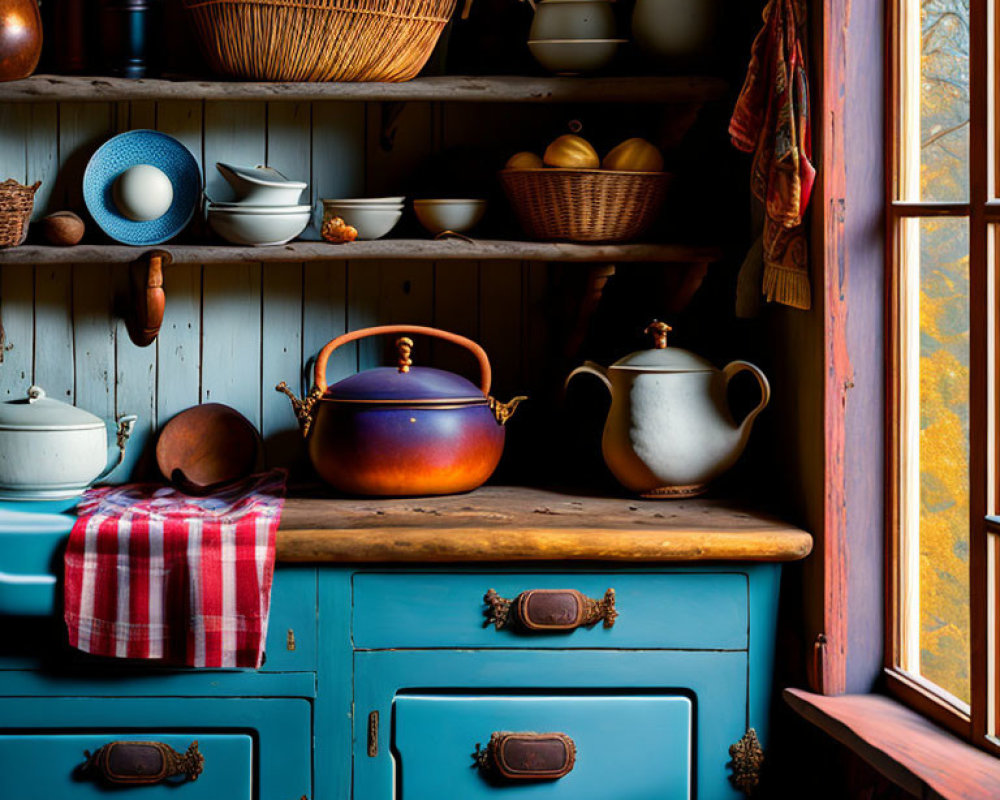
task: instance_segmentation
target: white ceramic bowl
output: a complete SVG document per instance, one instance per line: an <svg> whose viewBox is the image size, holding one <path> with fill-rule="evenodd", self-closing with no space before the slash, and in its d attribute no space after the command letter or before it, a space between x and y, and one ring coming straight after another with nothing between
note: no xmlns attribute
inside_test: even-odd
<svg viewBox="0 0 1000 800"><path fill-rule="evenodd" d="M346 224L355 227L358 232L358 240L372 240L384 237L397 225L402 216L403 208L401 204L384 206L365 204L346 204L339 201L323 201L324 213L324 219L332 216L342 218Z"/></svg>
<svg viewBox="0 0 1000 800"><path fill-rule="evenodd" d="M421 224L431 233L435 235L447 231L462 233L474 227L484 216L487 206L487 201L480 199L414 199L414 211Z"/></svg>
<svg viewBox="0 0 1000 800"><path fill-rule="evenodd" d="M309 224L312 215L310 206L295 206L274 208L221 206L211 205L208 209L208 221L213 230L226 241L234 244L260 246L284 244L300 235Z"/></svg>
<svg viewBox="0 0 1000 800"><path fill-rule="evenodd" d="M559 75L574 75L597 71L607 66L614 58L624 39L588 39L572 40L568 39L556 40L533 40L528 42L528 46L536 60L545 68Z"/></svg>
<svg viewBox="0 0 1000 800"><path fill-rule="evenodd" d="M293 206L298 204L302 193L307 187L307 183L290 180L272 167L241 167L217 162L216 167L232 188L237 200L243 205L264 206Z"/></svg>
<svg viewBox="0 0 1000 800"><path fill-rule="evenodd" d="M381 206L402 206L405 201L405 196L392 196L394 197L372 198L328 198L321 200L325 204L332 203L341 204Z"/></svg>

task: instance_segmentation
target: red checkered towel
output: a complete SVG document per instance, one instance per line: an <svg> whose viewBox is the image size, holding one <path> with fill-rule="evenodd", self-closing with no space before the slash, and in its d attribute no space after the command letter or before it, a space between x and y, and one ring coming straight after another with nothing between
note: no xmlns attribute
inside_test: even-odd
<svg viewBox="0 0 1000 800"><path fill-rule="evenodd" d="M65 617L71 645L87 653L108 657L155 659L196 667L260 667L264 654L274 562L275 536L282 510L286 472L278 471L250 478L219 493L201 497L188 496L172 488L154 485L133 485L95 489L84 495L65 555Z"/></svg>

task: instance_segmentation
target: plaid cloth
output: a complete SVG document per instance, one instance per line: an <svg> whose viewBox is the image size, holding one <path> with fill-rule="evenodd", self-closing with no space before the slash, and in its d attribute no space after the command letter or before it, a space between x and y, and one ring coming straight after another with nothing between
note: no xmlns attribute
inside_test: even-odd
<svg viewBox="0 0 1000 800"><path fill-rule="evenodd" d="M286 472L278 471L252 477L209 496L193 497L160 485L130 485L89 490L78 508L78 516L65 555L65 617L71 645L87 653L109 657L159 660L196 667L259 667L263 660L274 566L275 538L283 503Z"/></svg>
<svg viewBox="0 0 1000 800"><path fill-rule="evenodd" d="M754 41L746 79L730 122L729 132L734 145L741 150L755 153L750 188L765 208L763 239L763 291L767 299L806 310L811 304L808 264L808 247L802 222L811 194L816 172L811 162L812 155L806 49L806 12L803 0L770 0L763 12L764 26Z"/></svg>

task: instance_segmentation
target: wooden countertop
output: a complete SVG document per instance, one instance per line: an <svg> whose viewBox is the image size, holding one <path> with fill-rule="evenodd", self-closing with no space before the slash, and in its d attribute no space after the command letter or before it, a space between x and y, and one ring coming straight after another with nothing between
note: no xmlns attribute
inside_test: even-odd
<svg viewBox="0 0 1000 800"><path fill-rule="evenodd" d="M791 561L805 558L813 546L809 533L772 517L719 500L652 501L613 497L590 497L532 488L488 486L466 495L435 498L389 499L291 498L287 501L277 537L277 559L284 562L395 563L440 563L514 561L688 562L705 561Z"/></svg>

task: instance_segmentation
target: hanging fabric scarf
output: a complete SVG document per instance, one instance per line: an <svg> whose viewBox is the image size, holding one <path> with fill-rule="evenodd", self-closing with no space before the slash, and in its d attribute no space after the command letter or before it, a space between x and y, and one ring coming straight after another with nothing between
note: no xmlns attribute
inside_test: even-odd
<svg viewBox="0 0 1000 800"><path fill-rule="evenodd" d="M807 77L805 7L802 0L770 0L763 12L764 26L754 41L746 79L730 122L729 131L734 145L743 152L754 152L750 189L763 206L765 214L761 249L764 263L762 292L768 300L803 309L810 309L811 297L808 268L808 249L803 222L816 174L812 162L808 81Z"/></svg>

